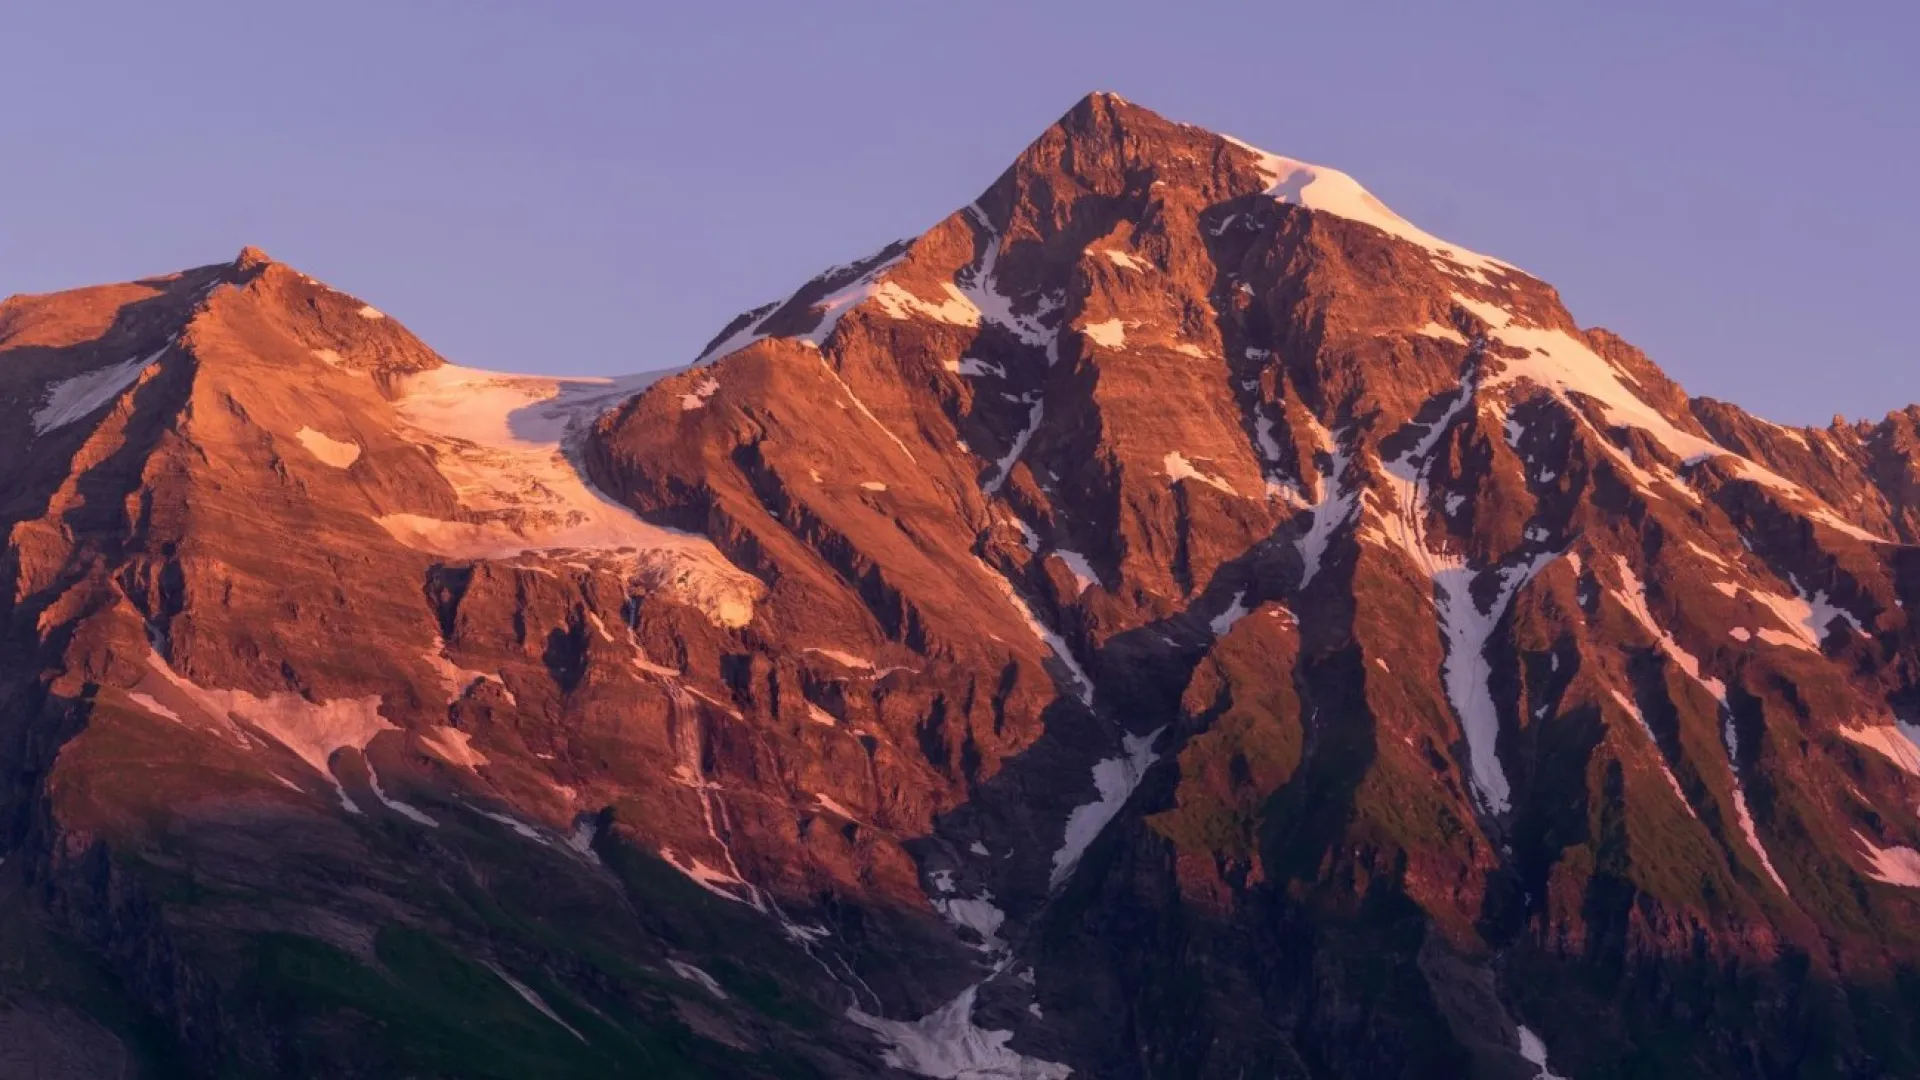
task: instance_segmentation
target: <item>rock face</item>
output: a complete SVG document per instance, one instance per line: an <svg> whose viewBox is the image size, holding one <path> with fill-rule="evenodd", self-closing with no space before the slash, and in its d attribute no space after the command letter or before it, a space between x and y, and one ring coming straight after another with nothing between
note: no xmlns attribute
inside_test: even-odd
<svg viewBox="0 0 1920 1080"><path fill-rule="evenodd" d="M0 306L0 909L0 1031L30 1032L39 1057L159 1076L1507 1077L1920 1075L1920 636L1920 410L1824 430L1783 428L1681 390L1630 344L1576 324L1546 283L1419 231L1341 173L1288 160L1097 93L1048 130L978 199L933 227L736 319L691 368L611 381L512 376L452 367L383 313L249 249L234 263Z"/></svg>

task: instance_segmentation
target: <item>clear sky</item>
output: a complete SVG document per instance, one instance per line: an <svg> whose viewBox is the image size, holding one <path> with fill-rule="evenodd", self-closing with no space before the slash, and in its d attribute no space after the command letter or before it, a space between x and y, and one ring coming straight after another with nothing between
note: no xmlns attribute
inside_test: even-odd
<svg viewBox="0 0 1920 1080"><path fill-rule="evenodd" d="M736 311L785 294L819 269L920 231L980 192L1032 138L1089 89L1109 89L1168 115L1349 172L1427 231L1517 264L1557 285L1582 323L1607 325L1641 346L1692 392L1729 398L1782 422L1873 415L1920 398L1920 211L1920 4L1897 2L1327 3L1083 2L520 0L328 0L324 3L68 1L5 5L0 42L0 293L43 291L221 261L249 242L394 314L455 362L527 371L609 374L683 364Z"/></svg>

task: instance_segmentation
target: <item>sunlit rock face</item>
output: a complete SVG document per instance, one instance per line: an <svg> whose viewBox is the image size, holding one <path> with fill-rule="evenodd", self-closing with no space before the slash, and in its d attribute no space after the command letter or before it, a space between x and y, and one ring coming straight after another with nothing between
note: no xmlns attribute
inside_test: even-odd
<svg viewBox="0 0 1920 1080"><path fill-rule="evenodd" d="M1099 93L1079 103L974 201L933 226L736 318L692 365L610 380L508 375L449 364L388 315L249 248L233 264L0 304L0 906L0 1047L60 1042L80 1065L214 1076L927 1076L952 1078L1919 1074L1920 660L1905 609L1920 593L1920 415L1791 430L1685 392L1617 336L1578 326L1550 285L1408 224L1344 173L1279 157Z"/></svg>

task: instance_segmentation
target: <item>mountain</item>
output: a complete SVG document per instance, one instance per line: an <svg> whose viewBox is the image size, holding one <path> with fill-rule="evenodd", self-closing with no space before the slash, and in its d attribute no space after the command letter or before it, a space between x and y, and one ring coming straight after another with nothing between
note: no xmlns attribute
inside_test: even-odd
<svg viewBox="0 0 1920 1080"><path fill-rule="evenodd" d="M1788 429L1684 391L1617 335L1578 326L1550 285L1404 222L1356 182L1095 93L1046 131L972 205L731 322L690 368L608 381L508 375L452 366L384 313L250 249L227 265L0 304L0 853L1 1075L557 1077L1876 1077L1920 1074L1920 641L1920 408L1826 429Z"/></svg>

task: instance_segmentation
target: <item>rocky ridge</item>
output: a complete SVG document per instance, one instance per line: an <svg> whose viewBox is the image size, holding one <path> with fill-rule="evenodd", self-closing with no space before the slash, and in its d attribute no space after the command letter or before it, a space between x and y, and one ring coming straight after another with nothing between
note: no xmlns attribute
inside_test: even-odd
<svg viewBox="0 0 1920 1080"><path fill-rule="evenodd" d="M1683 391L1618 336L1579 327L1548 284L1419 231L1343 174L1279 157L1098 93L1077 104L976 200L932 227L734 320L691 368L611 381L512 376L450 366L384 313L250 250L231 264L0 306L0 489L7 536L0 673L0 899L38 929L9 951L66 950L57 978L0 980L5 1020L192 1075L923 1075L935 1077L1881 1075L1920 1073L1911 1020L1920 1006L1920 683L1907 604L1920 593L1914 409L1877 423L1790 430Z"/></svg>

